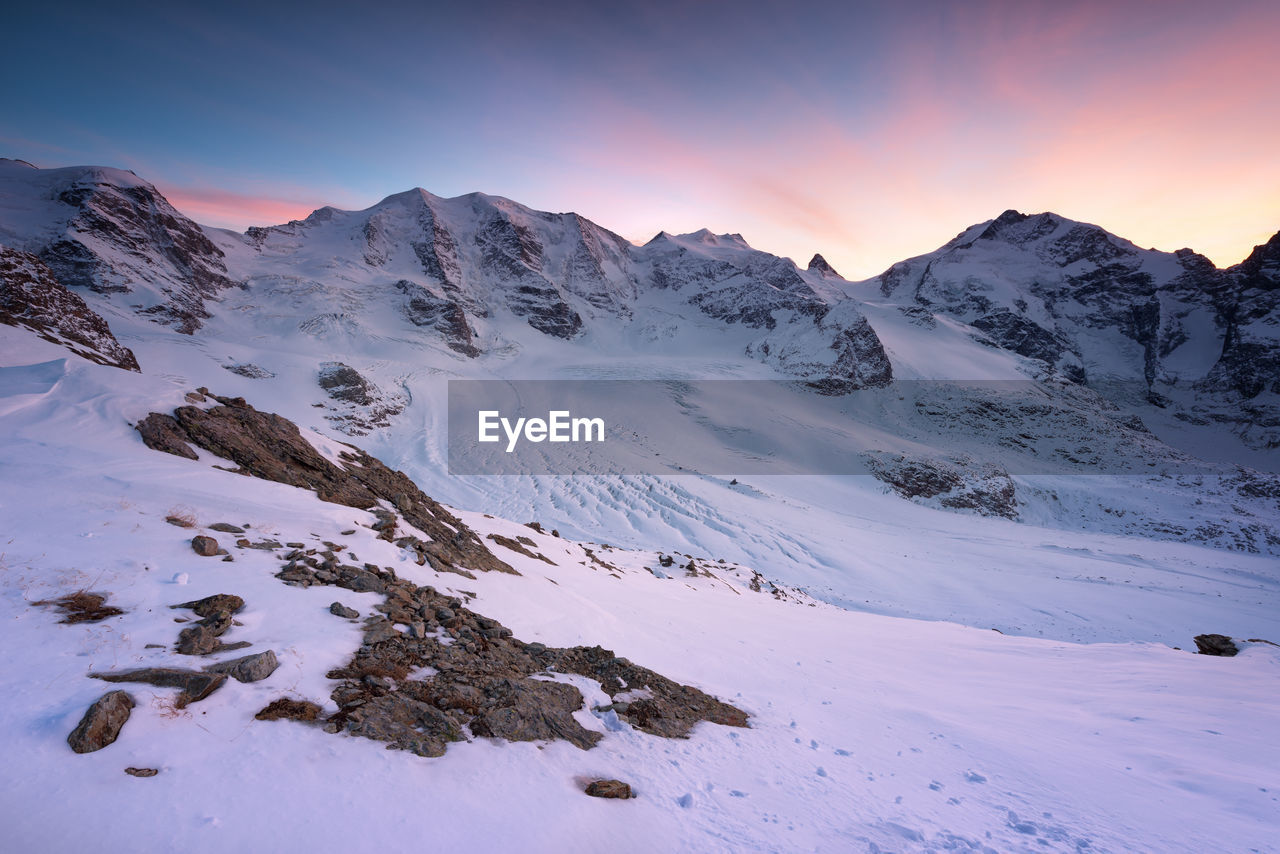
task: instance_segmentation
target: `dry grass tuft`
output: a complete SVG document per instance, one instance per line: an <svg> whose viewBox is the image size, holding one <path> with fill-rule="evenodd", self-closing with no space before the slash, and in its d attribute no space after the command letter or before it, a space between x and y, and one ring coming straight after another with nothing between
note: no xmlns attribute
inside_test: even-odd
<svg viewBox="0 0 1280 854"><path fill-rule="evenodd" d="M70 624L101 621L125 613L121 608L105 605L107 596L81 590L57 599L35 601L31 604L42 606L52 606L60 608L64 614L64 618L60 622Z"/></svg>
<svg viewBox="0 0 1280 854"><path fill-rule="evenodd" d="M176 526L186 528L193 528L197 527L197 520L194 513L190 508L182 507L175 507L170 509L169 514L166 516L165 521Z"/></svg>

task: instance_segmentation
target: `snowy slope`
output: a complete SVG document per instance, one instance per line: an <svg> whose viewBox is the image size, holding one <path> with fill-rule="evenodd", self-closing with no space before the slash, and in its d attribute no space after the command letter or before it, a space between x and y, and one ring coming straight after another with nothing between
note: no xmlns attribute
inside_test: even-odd
<svg viewBox="0 0 1280 854"><path fill-rule="evenodd" d="M88 363L26 331L0 327L0 464L6 474L2 608L13 654L0 667L9 768L0 798L12 844L24 849L187 850L397 850L406 842L487 850L747 851L866 850L1275 851L1279 754L1270 734L1280 722L1273 684L1280 672L1276 647L1248 643L1235 659L1208 658L1150 643L1084 645L1009 636L979 628L876 616L750 589L751 572L703 554L698 578L661 567L667 542L632 551L546 535L475 511L460 514L479 533L528 537L554 564L503 551L520 576L480 572L475 579L432 572L374 535L370 513L318 501L311 493L218 470L215 457L190 461L144 448L129 422L182 403L188 386L155 373L136 374ZM231 548L234 563L193 555L188 540L217 520L248 526L251 536L314 544L333 539L417 582L453 592L527 641L596 644L735 703L752 716L748 730L702 723L687 741L656 738L589 710L605 700L598 687L579 679L586 705L576 718L604 739L589 752L563 742L512 743L474 737L432 760L292 721L254 721L254 712L279 695L312 700L333 711L326 672L356 651L358 628L327 611L334 598L367 614L378 596L325 587L298 589L275 579L282 551ZM1126 592L1126 582L1181 560L1184 586L1202 585L1195 617L1221 630L1250 596L1267 601L1242 631L1277 637L1275 578L1269 562L1239 563L1214 580L1208 550L1169 544L1150 557L1124 556L1120 539L1091 534L1009 549L1025 525L960 517L898 501L901 527L923 522L911 548L981 553L1009 573L1003 596L1028 601L1057 594L1029 575L1016 584L1017 567L1056 554L1061 561L1104 561L1114 569L1076 585L1107 590L1112 619L1177 608L1158 591ZM282 667L259 684L229 683L207 699L176 710L172 690L126 685L139 703L117 742L93 754L75 755L64 738L103 686L86 672L191 662L165 649L178 629L168 605L219 592L237 593L248 603L228 637L277 652ZM126 614L101 623L60 626L56 612L30 604L80 589L105 592ZM897 565L903 538L868 530L856 545L866 561ZM841 547L840 534L822 530L807 507L790 510L796 541ZM581 794L583 780L615 776L634 785L634 801L599 801ZM195 517L195 530L164 523L174 512ZM125 766L158 769L151 780L127 777ZM930 589L908 579L901 598ZM824 483L805 480L824 499L833 495Z"/></svg>

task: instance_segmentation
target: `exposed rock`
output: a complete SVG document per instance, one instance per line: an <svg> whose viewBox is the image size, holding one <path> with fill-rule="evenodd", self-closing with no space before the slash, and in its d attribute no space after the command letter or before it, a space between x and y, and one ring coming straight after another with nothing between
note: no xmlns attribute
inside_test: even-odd
<svg viewBox="0 0 1280 854"><path fill-rule="evenodd" d="M388 694L371 698L343 715L346 731L351 734L389 743L389 747L410 751L420 756L435 757L445 753L447 743L463 740L460 724L443 711L428 703L405 696Z"/></svg>
<svg viewBox="0 0 1280 854"><path fill-rule="evenodd" d="M69 288L84 288L104 295L127 294L123 302L142 314L176 326L181 333L193 333L209 315L203 301L237 284L228 277L224 256L199 226L175 210L153 186L127 171L97 167L74 167L32 170L6 175L6 192L17 197L21 205L44 211L40 217L8 216L4 224L12 239L39 255L61 284Z"/></svg>
<svg viewBox="0 0 1280 854"><path fill-rule="evenodd" d="M48 341L65 347L73 353L96 363L134 371L140 370L134 354L118 342L105 320L91 309L79 295L72 292L59 283L54 274L38 257L0 245L0 323L28 329Z"/></svg>
<svg viewBox="0 0 1280 854"><path fill-rule="evenodd" d="M354 369L342 362L325 362L319 368L318 383L334 401L347 405L342 411L328 417L346 432L353 435L362 435L377 427L388 426L391 417L403 411L406 402L402 396L384 392Z"/></svg>
<svg viewBox="0 0 1280 854"><path fill-rule="evenodd" d="M486 538L493 541L497 544L528 557L540 560L548 564L555 566L555 562L538 552L534 552L524 546L519 540L523 540L533 544L533 541L526 538L520 538L516 540L494 533L490 533Z"/></svg>
<svg viewBox="0 0 1280 854"><path fill-rule="evenodd" d="M825 278L841 278L837 272L821 254L815 254L810 261L807 268L809 271L817 273Z"/></svg>
<svg viewBox="0 0 1280 854"><path fill-rule="evenodd" d="M154 777L159 773L158 769L146 768L128 767L124 769L126 774L136 777L145 778Z"/></svg>
<svg viewBox="0 0 1280 854"><path fill-rule="evenodd" d="M219 522L208 526L210 530L231 534L244 534L244 528L228 523Z"/></svg>
<svg viewBox="0 0 1280 854"><path fill-rule="evenodd" d="M1229 637L1219 634L1203 634L1195 636L1194 640L1199 653L1205 655L1229 657L1237 655L1239 650Z"/></svg>
<svg viewBox="0 0 1280 854"><path fill-rule="evenodd" d="M116 690L105 694L90 706L77 726L68 737L68 743L76 753L87 753L102 749L116 740L123 726L127 721L136 702L126 691Z"/></svg>
<svg viewBox="0 0 1280 854"><path fill-rule="evenodd" d="M280 698L273 701L255 715L255 719L264 721L286 719L304 721L316 721L321 711L321 707L313 702L296 700L289 698Z"/></svg>
<svg viewBox="0 0 1280 854"><path fill-rule="evenodd" d="M176 650L179 654L190 655L207 655L222 649L223 645L216 630L204 625L197 624L183 629L179 634Z"/></svg>
<svg viewBox="0 0 1280 854"><path fill-rule="evenodd" d="M121 615L125 612L117 607L105 605L106 595L81 591L53 600L42 600L31 603L40 606L57 606L65 616L60 622L70 624L85 622L97 622L115 616Z"/></svg>
<svg viewBox="0 0 1280 854"><path fill-rule="evenodd" d="M231 594L216 594L205 598L170 606L176 609L191 609L200 617L211 617L223 612L233 614L241 610L244 606L244 601L241 597Z"/></svg>
<svg viewBox="0 0 1280 854"><path fill-rule="evenodd" d="M179 688L180 692L175 705L182 709L191 703L203 700L223 685L227 679L226 675L172 668L160 667L108 673L90 673L91 677L114 683L144 683L160 687Z"/></svg>
<svg viewBox="0 0 1280 854"><path fill-rule="evenodd" d="M344 606L342 603L334 601L329 608L329 612L336 616L348 619L357 619L361 614L355 609Z"/></svg>
<svg viewBox="0 0 1280 854"><path fill-rule="evenodd" d="M236 659L211 665L205 668L205 672L216 673L224 673L243 683L251 683L266 679L280 666L274 651L269 650L261 653L253 654Z"/></svg>
<svg viewBox="0 0 1280 854"><path fill-rule="evenodd" d="M866 460L872 474L904 498L915 499L931 499L946 508L974 510L982 515L1015 518L1017 514L1016 492L1014 482L1004 470L994 466L976 466L964 461L951 462L939 460L909 459L900 455L867 455Z"/></svg>
<svg viewBox="0 0 1280 854"><path fill-rule="evenodd" d="M458 301L434 294L420 285L401 279L396 284L397 289L407 297L403 310L406 318L416 326L433 328L441 334L449 348L461 354L474 358L480 354L480 350L473 343L474 332L467 319L464 308Z"/></svg>
<svg viewBox="0 0 1280 854"><path fill-rule="evenodd" d="M274 373L251 363L245 363L243 364L224 364L222 367L232 373L251 379L265 379L275 377Z"/></svg>
<svg viewBox="0 0 1280 854"><path fill-rule="evenodd" d="M598 741L599 734L583 728L572 715L583 706L582 694L573 686L539 677L548 671L579 673L598 680L611 697L630 689L644 689L646 699L619 706L625 712L623 719L652 734L682 737L700 720L745 727L747 718L743 712L701 692L634 665L601 648L551 649L542 644L523 644L501 623L464 608L460 599L383 574L386 602L377 608L387 615L368 619L362 647L347 665L328 673L342 683L331 694L340 711L329 720L333 728L387 742L396 747L431 756L439 755L466 725L475 735L513 740L563 739L586 750ZM457 640L451 643L426 628L426 619ZM410 672L428 667L436 674L424 679L408 679ZM398 632L393 623L411 625L411 632Z"/></svg>
<svg viewBox="0 0 1280 854"><path fill-rule="evenodd" d="M343 468L331 463L301 436L296 425L280 416L257 411L241 400L217 397L221 405L206 409L185 406L177 409L171 425L164 421L168 416L152 414L137 426L149 447L192 458L195 453L181 454L188 442L237 463L242 473L315 491L321 500L367 510L376 507L380 498L390 502L404 494L412 499L412 510L404 513L405 520L432 538L424 547L425 560L440 572L463 567L473 570L515 572L510 566L493 555L471 529L420 490L405 474L391 469L353 446L343 454ZM172 425L177 433L166 431Z"/></svg>
<svg viewBox="0 0 1280 854"><path fill-rule="evenodd" d="M159 413L152 413L134 425L147 447L196 461L200 457L187 443L186 434L175 419L171 416ZM184 525L185 528L193 525Z"/></svg>
<svg viewBox="0 0 1280 854"><path fill-rule="evenodd" d="M630 785L624 782L614 779L600 779L588 783L584 790L587 795L598 798L621 799L629 799L633 797ZM815 256L818 260L822 256Z"/></svg>
<svg viewBox="0 0 1280 854"><path fill-rule="evenodd" d="M203 556L214 556L218 554L219 550L219 545L216 539L202 535L198 535L191 540L191 547L196 554Z"/></svg>

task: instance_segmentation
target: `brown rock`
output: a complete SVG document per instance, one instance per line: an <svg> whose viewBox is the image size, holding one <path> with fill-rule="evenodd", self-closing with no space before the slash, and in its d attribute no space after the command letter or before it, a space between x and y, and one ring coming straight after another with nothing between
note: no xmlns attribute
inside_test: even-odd
<svg viewBox="0 0 1280 854"><path fill-rule="evenodd" d="M222 612L233 614L241 610L244 606L244 601L241 597L231 594L216 594L208 597L171 606L176 609L189 609L194 611L198 616L207 618Z"/></svg>
<svg viewBox="0 0 1280 854"><path fill-rule="evenodd" d="M633 797L631 787L627 783L614 779L601 779L590 782L585 788L585 793L590 796L599 798L626 799Z"/></svg>
<svg viewBox="0 0 1280 854"><path fill-rule="evenodd" d="M90 706L78 725L68 737L68 743L75 752L82 753L93 752L111 744L116 740L123 726L128 719L135 702L127 692L120 690L114 690L104 695Z"/></svg>
<svg viewBox="0 0 1280 854"><path fill-rule="evenodd" d="M270 720L289 719L303 721L316 721L321 711L321 707L313 702L296 700L288 698L279 698L261 710L255 715L255 719L265 721Z"/></svg>
<svg viewBox="0 0 1280 854"><path fill-rule="evenodd" d="M202 535L198 535L192 539L191 544L193 551L197 554L203 556L216 556L219 552L219 546L216 539Z"/></svg>
<svg viewBox="0 0 1280 854"><path fill-rule="evenodd" d="M155 776L159 773L158 769L148 768L126 767L128 768L124 769L125 773L135 777L146 778Z"/></svg>

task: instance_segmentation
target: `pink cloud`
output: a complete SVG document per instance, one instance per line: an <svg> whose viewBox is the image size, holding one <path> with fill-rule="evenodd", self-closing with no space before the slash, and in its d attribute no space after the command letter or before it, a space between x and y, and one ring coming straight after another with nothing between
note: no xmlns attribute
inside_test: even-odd
<svg viewBox="0 0 1280 854"><path fill-rule="evenodd" d="M252 225L272 225L303 218L328 202L322 200L266 196L210 187L165 185L157 187L173 206L190 218L203 224L242 231Z"/></svg>

